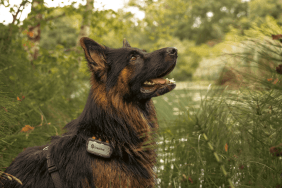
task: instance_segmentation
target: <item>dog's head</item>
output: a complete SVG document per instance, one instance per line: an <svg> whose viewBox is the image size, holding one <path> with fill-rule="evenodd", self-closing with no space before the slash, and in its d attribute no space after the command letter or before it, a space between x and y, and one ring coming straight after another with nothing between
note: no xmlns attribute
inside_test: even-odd
<svg viewBox="0 0 282 188"><path fill-rule="evenodd" d="M177 57L177 49L169 47L160 49L150 53L140 49L131 47L128 42L124 39L122 48L116 49L106 47L101 45L89 38L85 37L80 39L81 46L83 47L88 64L92 74L92 78L91 80L93 89L100 89L99 92L104 91L105 96L108 94L121 97L125 100L130 101L145 101L157 96L162 95L174 89L176 85L173 80L164 79L164 77L170 73L175 68Z"/></svg>

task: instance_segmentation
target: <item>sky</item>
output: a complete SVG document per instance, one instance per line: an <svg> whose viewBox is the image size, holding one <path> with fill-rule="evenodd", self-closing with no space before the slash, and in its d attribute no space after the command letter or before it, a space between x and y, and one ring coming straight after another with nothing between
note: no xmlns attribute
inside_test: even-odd
<svg viewBox="0 0 282 188"><path fill-rule="evenodd" d="M115 11L119 9L124 7L125 3L126 3L130 0L94 0L94 8L98 8L96 9L101 10L111 9ZM21 0L9 0L10 5L9 7L5 7L2 5L0 5L0 22L1 24L5 20L4 24L7 25L7 24L12 22L13 19L11 13L9 12L10 8L14 6L14 5L18 5L23 1ZM46 3L47 7L53 7L69 5L73 2L75 1L77 2L75 7L79 7L76 5L81 4L85 5L87 0L46 0L44 2ZM134 16L139 19L143 19L145 15L144 12L138 10L138 8L131 7L129 8L125 8L124 10L128 12L129 11L136 15ZM31 10L31 5L29 4L24 10L22 13L20 20L23 21Z"/></svg>

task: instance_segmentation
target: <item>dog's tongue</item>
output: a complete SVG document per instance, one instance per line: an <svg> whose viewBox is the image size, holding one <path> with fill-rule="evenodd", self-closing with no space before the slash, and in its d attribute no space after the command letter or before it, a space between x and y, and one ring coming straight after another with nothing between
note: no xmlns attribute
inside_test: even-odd
<svg viewBox="0 0 282 188"><path fill-rule="evenodd" d="M160 84L165 84L166 82L166 80L162 78L157 78L153 79L150 79L151 81L157 84L159 83Z"/></svg>

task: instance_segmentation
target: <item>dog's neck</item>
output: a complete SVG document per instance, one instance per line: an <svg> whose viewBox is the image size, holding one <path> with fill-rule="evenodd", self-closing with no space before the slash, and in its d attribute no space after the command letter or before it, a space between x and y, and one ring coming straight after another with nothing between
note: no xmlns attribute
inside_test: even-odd
<svg viewBox="0 0 282 188"><path fill-rule="evenodd" d="M153 167L156 162L156 154L155 149L156 143L154 134L158 126L156 119L155 109L151 100L145 105L146 109L149 113L147 114L143 111L133 104L128 104L124 103L116 108L105 107L95 103L93 99L93 91L91 88L84 110L77 120L78 127L76 132L85 136L99 138L106 143L107 139L114 149L113 156L122 161L130 161L130 163L138 166L138 164L142 166L144 170L143 172L144 177L153 177Z"/></svg>
<svg viewBox="0 0 282 188"><path fill-rule="evenodd" d="M105 104L94 102L93 98L97 97L95 91L91 88L85 107L78 119L79 124L78 131L80 132L82 131L90 137L94 136L101 139L103 141L107 140L111 143L122 144L126 144L134 146L140 145L144 140L148 140L150 136L148 135L153 131L155 131L158 127L155 109L151 100L146 103L143 107L141 107L136 104L130 103L131 104L125 103L116 98L115 104ZM141 109L146 107L146 111ZM145 111L150 112L145 114Z"/></svg>

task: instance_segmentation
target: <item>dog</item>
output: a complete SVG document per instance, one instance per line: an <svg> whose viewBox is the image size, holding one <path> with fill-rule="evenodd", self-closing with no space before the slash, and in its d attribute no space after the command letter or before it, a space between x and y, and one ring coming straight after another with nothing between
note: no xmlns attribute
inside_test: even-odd
<svg viewBox="0 0 282 188"><path fill-rule="evenodd" d="M151 98L162 95L174 89L176 85L173 80L162 78L168 74L174 69L178 57L176 48L169 47L160 49L150 53L133 47L124 39L122 48L116 49L104 46L87 37L82 37L80 42L85 54L91 76L90 80L91 86L88 98L84 109L80 116L63 127L68 131L61 136L53 136L49 144L28 148L18 155L5 172L12 175L21 180L22 185L14 180L10 180L2 176L0 184L0 188L57 188L61 187L70 188L111 188L127 187L132 188L153 188L156 184L156 174L154 168L156 161L156 133L158 126L155 109Z"/></svg>

